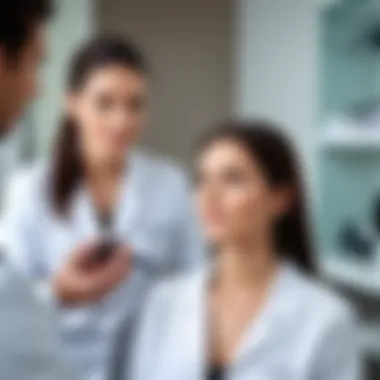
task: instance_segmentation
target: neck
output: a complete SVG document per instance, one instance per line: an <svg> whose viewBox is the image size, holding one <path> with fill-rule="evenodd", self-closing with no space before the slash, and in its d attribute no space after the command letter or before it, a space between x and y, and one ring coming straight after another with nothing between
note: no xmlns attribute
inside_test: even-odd
<svg viewBox="0 0 380 380"><path fill-rule="evenodd" d="M260 244L248 243L246 244L232 244L222 247L217 254L217 280L220 286L227 287L248 287L249 289L260 288L260 285L265 286L274 275L278 266L278 260L276 257L275 251L270 244Z"/></svg>
<svg viewBox="0 0 380 380"><path fill-rule="evenodd" d="M97 182L100 181L111 181L116 180L123 174L124 168L125 163L120 161L105 160L93 159L90 158L85 161L85 170L86 176L88 180Z"/></svg>
<svg viewBox="0 0 380 380"><path fill-rule="evenodd" d="M114 212L118 198L120 186L123 177L124 169L124 162L114 162L110 161L106 162L102 162L99 160L87 160L85 163L85 174L87 185L93 199L93 202L98 210L102 210L104 212Z"/></svg>

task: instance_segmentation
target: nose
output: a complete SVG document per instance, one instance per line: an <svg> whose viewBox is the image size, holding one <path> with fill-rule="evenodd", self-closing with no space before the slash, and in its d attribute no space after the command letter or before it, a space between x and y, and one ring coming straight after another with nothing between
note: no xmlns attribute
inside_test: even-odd
<svg viewBox="0 0 380 380"><path fill-rule="evenodd" d="M125 110L119 110L114 114L113 123L113 128L115 132L121 131L122 130L127 127L131 124L132 118L130 112L129 112Z"/></svg>

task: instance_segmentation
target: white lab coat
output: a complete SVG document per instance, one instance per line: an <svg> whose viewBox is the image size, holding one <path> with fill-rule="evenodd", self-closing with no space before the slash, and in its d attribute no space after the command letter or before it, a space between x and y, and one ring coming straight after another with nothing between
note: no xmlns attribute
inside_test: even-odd
<svg viewBox="0 0 380 380"><path fill-rule="evenodd" d="M0 379L23 380L77 380L63 356L61 343L59 337L59 328L53 311L42 302L34 291L28 278L17 271L6 259L2 256L0 266Z"/></svg>
<svg viewBox="0 0 380 380"><path fill-rule="evenodd" d="M184 176L178 168L157 158L135 151L128 157L128 171L125 176L112 230L118 239L131 247L136 257L136 265L126 281L103 300L87 307L74 309L60 308L63 341L70 359L83 379L90 380L105 380L109 356L112 350L114 335L120 321L137 311L149 287L161 276L193 268L203 264L203 245L193 213L188 187ZM93 239L99 236L99 228L90 197L82 185L75 194L70 214L66 220L59 217L52 210L48 185L48 166L40 165L16 175L7 192L2 226L7 245L7 252L11 252L14 263L31 275L39 279L47 279L59 269L69 253L80 244Z"/></svg>
<svg viewBox="0 0 380 380"><path fill-rule="evenodd" d="M303 275L290 265L285 265L281 272L265 306L246 334L232 364L227 369L226 380L359 380L358 357L356 337L356 328L351 311L342 301L318 284ZM208 271L202 271L197 274L164 283L156 288L149 297L137 331L135 349L127 361L124 380L205 380L208 361L207 343L206 288L209 276Z"/></svg>

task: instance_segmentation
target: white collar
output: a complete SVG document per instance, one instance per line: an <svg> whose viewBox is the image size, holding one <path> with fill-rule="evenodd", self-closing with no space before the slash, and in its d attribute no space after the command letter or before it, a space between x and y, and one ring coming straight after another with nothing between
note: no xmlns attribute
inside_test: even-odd
<svg viewBox="0 0 380 380"><path fill-rule="evenodd" d="M292 314L298 308L294 307L298 300L297 294L299 282L300 274L298 270L293 264L283 263L279 269L277 276L272 286L272 289L262 309L247 331L241 345L236 354L234 363L239 362L251 357L252 353L263 348L267 344L271 345L271 338L276 337L279 330L284 329L284 325L292 322ZM205 269L198 271L186 284L183 294L188 296L183 296L180 302L185 325L184 331L188 324L188 331L193 331L195 335L194 329L200 329L207 338L207 335L205 323L207 323L207 307L206 290L212 274L212 265L208 265ZM207 341L202 343L207 345ZM203 356L207 356L206 351Z"/></svg>

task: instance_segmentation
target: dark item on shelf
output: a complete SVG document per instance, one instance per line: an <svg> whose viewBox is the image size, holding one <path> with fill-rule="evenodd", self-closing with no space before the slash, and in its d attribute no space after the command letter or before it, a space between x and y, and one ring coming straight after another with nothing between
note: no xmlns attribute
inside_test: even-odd
<svg viewBox="0 0 380 380"><path fill-rule="evenodd" d="M371 239L363 233L357 223L351 221L344 224L340 229L338 235L338 244L340 249L350 255L357 258L368 259L372 256L373 252L373 245Z"/></svg>
<svg viewBox="0 0 380 380"><path fill-rule="evenodd" d="M366 41L367 43L370 47L378 52L380 49L380 26L378 25L377 24L374 28L369 31L366 37Z"/></svg>
<svg viewBox="0 0 380 380"><path fill-rule="evenodd" d="M380 99L376 97L372 97L365 100L363 100L352 105L351 105L347 111L347 114L357 120L361 122L364 122L370 118L372 116L379 110L380 106ZM365 122L364 124L365 127Z"/></svg>
<svg viewBox="0 0 380 380"><path fill-rule="evenodd" d="M372 223L377 236L379 236L380 238L380 193L378 193L375 197L372 208Z"/></svg>

